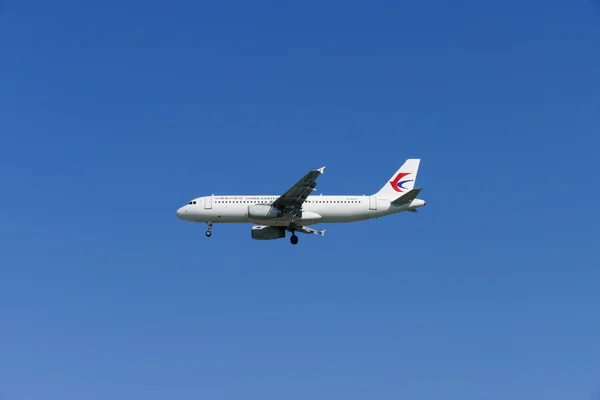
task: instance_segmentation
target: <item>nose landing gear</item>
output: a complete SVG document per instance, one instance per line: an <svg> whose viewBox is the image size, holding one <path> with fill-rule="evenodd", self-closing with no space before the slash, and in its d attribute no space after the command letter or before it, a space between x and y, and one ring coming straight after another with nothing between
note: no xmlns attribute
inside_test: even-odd
<svg viewBox="0 0 600 400"><path fill-rule="evenodd" d="M212 232L212 224L213 226L212 222L208 222L207 225L208 229L207 227L206 235L207 237L211 237L212 233L211 230Z"/></svg>

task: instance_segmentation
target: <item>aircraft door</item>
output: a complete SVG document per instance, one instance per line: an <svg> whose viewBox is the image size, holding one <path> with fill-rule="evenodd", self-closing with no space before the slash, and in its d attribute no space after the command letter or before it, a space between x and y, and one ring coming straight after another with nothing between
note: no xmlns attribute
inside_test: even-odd
<svg viewBox="0 0 600 400"><path fill-rule="evenodd" d="M209 196L205 198L205 209L212 209L212 197L214 196Z"/></svg>
<svg viewBox="0 0 600 400"><path fill-rule="evenodd" d="M377 198L375 196L371 196L369 199L369 209L372 210L377 210Z"/></svg>

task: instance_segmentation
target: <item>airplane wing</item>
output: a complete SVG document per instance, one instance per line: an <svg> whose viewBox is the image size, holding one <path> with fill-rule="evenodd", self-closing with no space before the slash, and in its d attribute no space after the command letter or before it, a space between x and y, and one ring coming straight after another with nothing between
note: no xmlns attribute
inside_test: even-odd
<svg viewBox="0 0 600 400"><path fill-rule="evenodd" d="M300 232L308 234L319 235L324 236L325 232L325 230L319 231L303 226L304 227L299 227L297 231Z"/></svg>
<svg viewBox="0 0 600 400"><path fill-rule="evenodd" d="M316 180L324 171L324 167L309 172L295 184L282 195L273 202L274 205L279 205L292 208L301 207L306 199L313 191L316 186Z"/></svg>

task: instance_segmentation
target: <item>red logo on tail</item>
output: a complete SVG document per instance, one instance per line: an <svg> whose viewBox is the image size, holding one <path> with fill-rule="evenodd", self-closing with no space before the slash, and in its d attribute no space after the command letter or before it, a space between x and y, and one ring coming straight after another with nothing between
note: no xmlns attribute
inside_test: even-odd
<svg viewBox="0 0 600 400"><path fill-rule="evenodd" d="M400 192L404 191L401 189L408 189L402 186L402 185L408 182L411 182L415 180L408 180L400 181L404 176L410 175L410 172L402 172L397 175L393 181L390 181L390 184L396 192Z"/></svg>

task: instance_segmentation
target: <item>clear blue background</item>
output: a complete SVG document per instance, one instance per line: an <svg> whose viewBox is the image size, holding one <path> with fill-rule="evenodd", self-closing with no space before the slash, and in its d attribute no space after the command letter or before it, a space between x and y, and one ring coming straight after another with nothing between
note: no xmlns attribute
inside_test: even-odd
<svg viewBox="0 0 600 400"><path fill-rule="evenodd" d="M411 2L147 2L136 0L92 2L6 1L0 5L0 399L5 400L52 399L375 399L590 399L600 397L600 286L598 188L600 129L600 5L599 1ZM326 226L326 237L300 236L300 243L251 241L249 225L215 226L211 240L204 237L205 225L178 221L174 211L194 197L210 194L280 194L310 169L328 166L317 187L325 194L369 194L377 191L409 156L422 158L418 184L429 205L420 211L362 223Z"/></svg>

